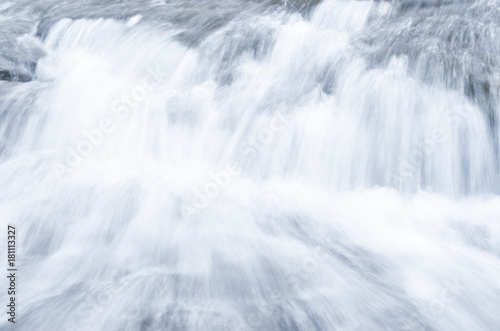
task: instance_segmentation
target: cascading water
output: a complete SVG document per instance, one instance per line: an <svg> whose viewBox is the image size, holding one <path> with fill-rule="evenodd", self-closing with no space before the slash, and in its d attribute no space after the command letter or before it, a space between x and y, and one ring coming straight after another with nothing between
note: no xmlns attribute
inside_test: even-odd
<svg viewBox="0 0 500 331"><path fill-rule="evenodd" d="M464 1L247 1L75 0L55 1L22 0L0 3L0 205L2 224L16 226L18 277L16 325L2 317L0 329L38 330L500 330L500 168L499 164L500 68L500 2L496 0ZM2 306L9 301L5 285L1 290Z"/></svg>

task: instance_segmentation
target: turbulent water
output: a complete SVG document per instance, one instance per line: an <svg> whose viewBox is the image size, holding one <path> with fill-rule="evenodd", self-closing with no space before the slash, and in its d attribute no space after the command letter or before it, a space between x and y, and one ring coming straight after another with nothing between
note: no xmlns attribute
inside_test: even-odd
<svg viewBox="0 0 500 331"><path fill-rule="evenodd" d="M9 323L4 311L0 329L37 330L500 330L500 1L421 1L135 0L17 0L0 2L0 217L2 225L2 265L7 269L6 224L17 227L17 324ZM8 304L7 283L2 280L1 305Z"/></svg>

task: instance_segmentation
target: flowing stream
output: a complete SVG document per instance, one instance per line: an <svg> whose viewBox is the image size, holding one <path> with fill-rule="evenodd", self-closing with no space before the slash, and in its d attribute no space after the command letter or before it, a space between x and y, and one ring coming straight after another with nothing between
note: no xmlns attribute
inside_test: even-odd
<svg viewBox="0 0 500 331"><path fill-rule="evenodd" d="M459 1L249 0L44 0L1 0L0 5L0 211L2 246L8 224L16 226L18 275L16 324L0 319L0 330L410 330L500 330L500 0ZM1 305L9 300L2 284ZM7 266L6 254L2 253L2 266Z"/></svg>

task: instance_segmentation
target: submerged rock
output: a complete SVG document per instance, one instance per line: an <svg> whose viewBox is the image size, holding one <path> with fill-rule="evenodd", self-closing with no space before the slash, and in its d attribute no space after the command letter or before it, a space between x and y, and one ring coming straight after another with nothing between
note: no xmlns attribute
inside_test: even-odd
<svg viewBox="0 0 500 331"><path fill-rule="evenodd" d="M7 21L0 21L0 80L5 81L11 81L24 82L31 81L35 75L36 64L40 58L46 54L42 43L34 34L37 16L25 9L20 9L13 5L0 12L0 16L8 17L17 23L8 25Z"/></svg>
<svg viewBox="0 0 500 331"><path fill-rule="evenodd" d="M16 72L15 70L11 71L6 69L0 68L0 80L7 81L27 82L32 80L33 78L33 72L22 72L18 71Z"/></svg>

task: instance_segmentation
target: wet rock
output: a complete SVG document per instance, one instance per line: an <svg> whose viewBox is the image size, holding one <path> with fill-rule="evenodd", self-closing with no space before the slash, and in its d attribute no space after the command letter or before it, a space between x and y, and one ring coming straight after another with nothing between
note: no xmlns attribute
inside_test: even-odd
<svg viewBox="0 0 500 331"><path fill-rule="evenodd" d="M395 7L399 10L394 12L389 22L381 23L374 22L371 28L366 29L358 45L367 56L372 67L386 66L395 57L404 57L408 64L408 74L429 85L437 85L458 91L466 96L480 107L488 117L492 128L498 124L491 98L493 92L497 93L499 88L492 78L500 70L498 57L500 46L497 36L500 30L496 7L492 4L478 6L474 2L454 0L442 1L434 0L432 1L399 1ZM419 10L409 16L401 10L405 8Z"/></svg>
<svg viewBox="0 0 500 331"><path fill-rule="evenodd" d="M282 0L281 2L286 6L292 10L295 11L301 12L301 13L306 15L310 13L321 1L322 0Z"/></svg>
<svg viewBox="0 0 500 331"><path fill-rule="evenodd" d="M0 80L5 80L7 81L12 79L12 76L8 70L6 70L0 69Z"/></svg>
<svg viewBox="0 0 500 331"><path fill-rule="evenodd" d="M32 80L33 77L31 73L12 72L8 70L2 69L0 67L0 80L7 81L27 82Z"/></svg>
<svg viewBox="0 0 500 331"><path fill-rule="evenodd" d="M445 6L462 2L465 0L399 0L397 6L399 13L415 10L424 9L434 9L441 6Z"/></svg>
<svg viewBox="0 0 500 331"><path fill-rule="evenodd" d="M7 24L8 20L0 21L0 80L5 81L27 82L32 80L35 74L36 64L39 59L45 55L44 47L39 39L33 36L33 31L36 24L36 15L32 14L25 9L22 9L12 5L2 12L0 14L15 21L15 24Z"/></svg>

